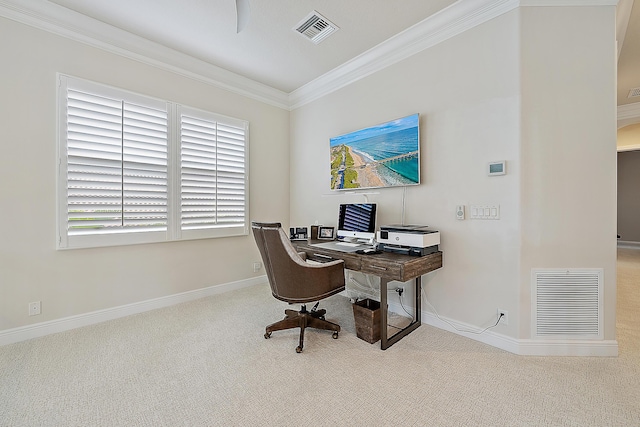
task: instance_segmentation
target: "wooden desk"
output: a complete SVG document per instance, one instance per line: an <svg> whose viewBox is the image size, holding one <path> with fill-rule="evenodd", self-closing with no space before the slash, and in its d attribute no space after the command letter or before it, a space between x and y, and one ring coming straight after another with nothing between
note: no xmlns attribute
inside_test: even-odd
<svg viewBox="0 0 640 427"><path fill-rule="evenodd" d="M422 257L412 256L386 252L368 255L353 253L348 253L316 247L309 244L315 242L297 242L295 246L302 252L307 254L308 259L324 260L328 257L344 260L346 269L374 275L380 277L381 335L381 349L386 349L420 326L421 322L421 276L442 267L442 252L439 251ZM415 280L415 318L409 325L392 336L388 338L387 326L388 318L387 287L389 282L394 280L405 282L411 280Z"/></svg>

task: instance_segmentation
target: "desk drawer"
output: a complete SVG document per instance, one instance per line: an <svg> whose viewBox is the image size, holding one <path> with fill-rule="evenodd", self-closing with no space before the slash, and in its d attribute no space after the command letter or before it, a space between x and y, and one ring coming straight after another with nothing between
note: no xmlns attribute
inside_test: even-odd
<svg viewBox="0 0 640 427"><path fill-rule="evenodd" d="M360 271L366 273L395 280L401 280L402 276L402 266L396 262L390 262L386 260L377 258L366 259L362 259Z"/></svg>
<svg viewBox="0 0 640 427"><path fill-rule="evenodd" d="M361 264L359 259L350 254L345 253L338 256L335 251L326 251L321 249L317 249L313 248L315 249L311 251L305 249L308 259L315 259L322 262L328 259L344 259L344 268L355 271L359 271L361 267Z"/></svg>

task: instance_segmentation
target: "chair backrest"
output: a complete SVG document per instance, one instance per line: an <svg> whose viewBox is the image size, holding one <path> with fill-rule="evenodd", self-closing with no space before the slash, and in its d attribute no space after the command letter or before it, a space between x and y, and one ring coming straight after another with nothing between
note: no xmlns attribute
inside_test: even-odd
<svg viewBox="0 0 640 427"><path fill-rule="evenodd" d="M307 263L296 251L279 223L262 223L252 222L253 233L263 261L273 296L278 299L289 302L302 303L320 300L343 290L345 286L344 273L344 263L340 260L325 264L315 265Z"/></svg>

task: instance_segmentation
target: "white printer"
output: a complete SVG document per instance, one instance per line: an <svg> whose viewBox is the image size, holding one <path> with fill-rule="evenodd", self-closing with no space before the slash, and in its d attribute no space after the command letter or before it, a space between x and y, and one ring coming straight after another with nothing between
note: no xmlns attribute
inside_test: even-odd
<svg viewBox="0 0 640 427"><path fill-rule="evenodd" d="M440 243L440 235L438 231L428 229L428 226L418 225L387 225L380 227L380 231L377 232L377 237L378 249L383 251L400 253L417 256L423 256L438 251L438 246Z"/></svg>

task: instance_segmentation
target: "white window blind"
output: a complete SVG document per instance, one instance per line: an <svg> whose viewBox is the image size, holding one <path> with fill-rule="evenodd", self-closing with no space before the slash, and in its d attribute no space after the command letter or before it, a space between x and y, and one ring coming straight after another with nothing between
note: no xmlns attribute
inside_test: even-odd
<svg viewBox="0 0 640 427"><path fill-rule="evenodd" d="M59 105L60 122L58 204L59 248L91 247L247 234L248 190L247 162L248 122L229 118L65 76L60 76Z"/></svg>
<svg viewBox="0 0 640 427"><path fill-rule="evenodd" d="M206 120L202 114L197 115L185 109L181 117L181 226L182 230L243 226L246 220L246 131L244 124L240 122L236 123L230 120L218 120L212 115Z"/></svg>
<svg viewBox="0 0 640 427"><path fill-rule="evenodd" d="M167 226L167 112L151 108L76 90L69 89L67 93L67 224L70 235L75 235L129 231L166 230Z"/></svg>

